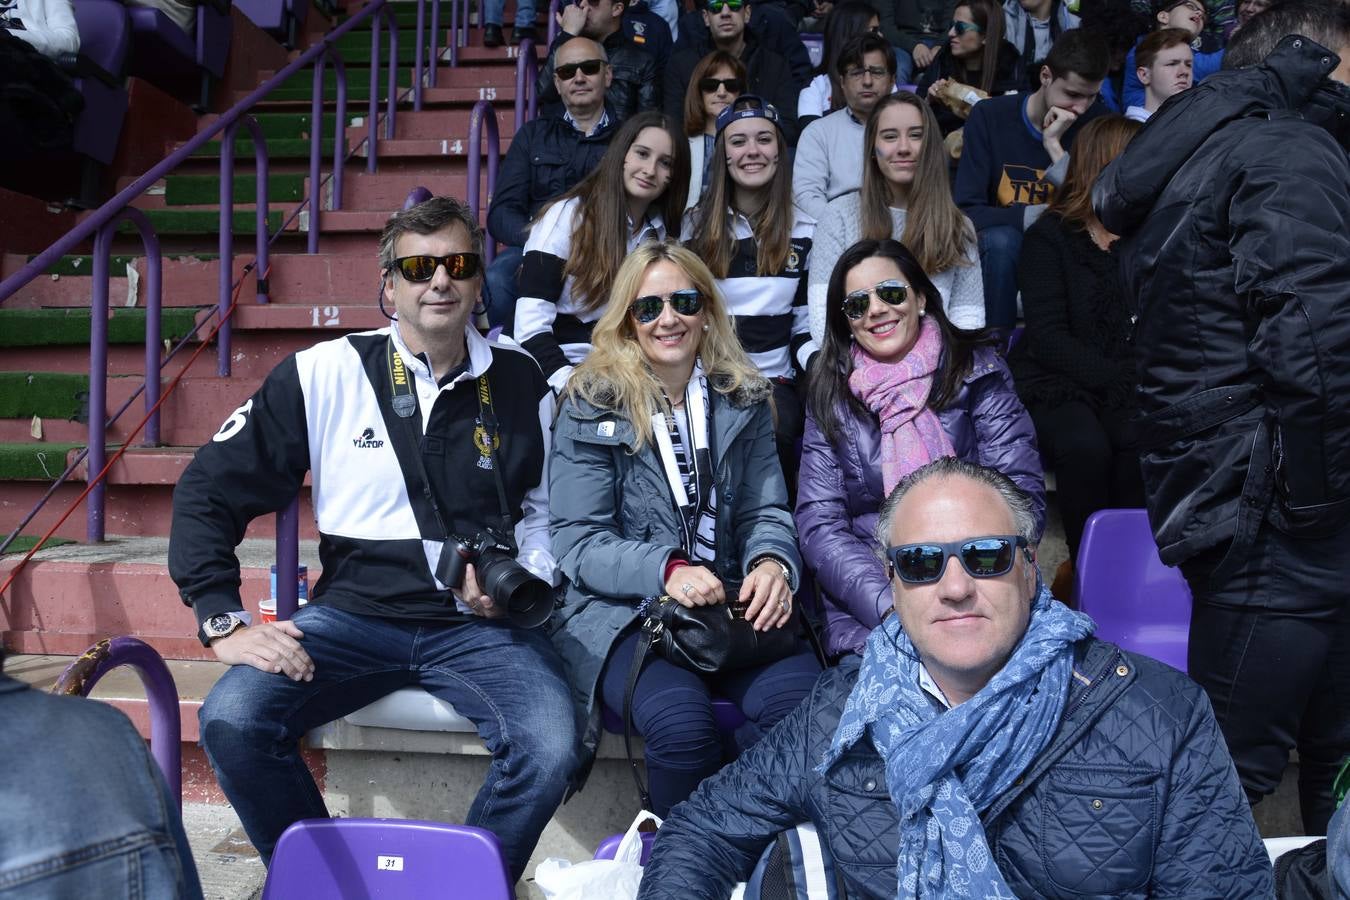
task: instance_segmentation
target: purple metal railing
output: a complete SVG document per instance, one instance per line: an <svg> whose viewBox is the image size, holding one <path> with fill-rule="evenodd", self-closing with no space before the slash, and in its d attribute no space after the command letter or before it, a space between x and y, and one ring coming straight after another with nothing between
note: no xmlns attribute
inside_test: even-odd
<svg viewBox="0 0 1350 900"><path fill-rule="evenodd" d="M516 67L514 109L514 131L519 131L525 122L533 119L537 116L538 100L536 89L536 83L538 72L538 62L535 55L534 41L527 39L520 43Z"/></svg>
<svg viewBox="0 0 1350 900"><path fill-rule="evenodd" d="M489 203L494 192L500 158L500 139L496 111L489 100L478 100L472 108L469 127L468 152L467 202L475 222L480 220L480 203L481 169L483 152L482 141L487 139L487 174ZM490 264L495 257L495 242L489 231L485 241L485 263ZM523 59L526 47L531 43L527 40L521 44Z"/></svg>
<svg viewBox="0 0 1350 900"><path fill-rule="evenodd" d="M101 474L106 461L106 418L109 294L109 266L112 238L118 224L125 220L134 224L141 238L147 260L145 358L145 404L149 416L142 445L153 446L159 443L159 412L153 409L160 397L160 312L162 293L162 262L159 241L147 216L141 210L128 207L101 225L95 235L92 271L89 408L89 441L86 463L89 480ZM106 485L101 479L88 494L86 533L90 542L102 541L104 537L104 504Z"/></svg>
<svg viewBox="0 0 1350 900"><path fill-rule="evenodd" d="M547 18L547 45L546 49L551 48L560 28L558 21L558 16L561 6L560 0L550 0Z"/></svg>
<svg viewBox="0 0 1350 900"><path fill-rule="evenodd" d="M321 216L323 205L323 183L320 177L322 149L320 135L322 129L323 97L323 74L326 63L331 58L336 70L336 97L334 163L331 181L331 210L341 209L343 164L346 148L346 134L347 82L345 68L340 52L331 46L315 60L311 105L311 132L309 181L307 253L318 254ZM393 45L397 42L397 28L391 30ZM372 157L377 151L377 144L367 148ZM372 81L376 80L377 67L372 66Z"/></svg>
<svg viewBox="0 0 1350 900"><path fill-rule="evenodd" d="M259 275L256 282L257 303L269 303L269 290L265 274L269 267L269 249L267 228L269 161L265 135L253 115L243 115L222 132L219 193L220 219L218 240L219 262L218 289L218 314L223 322L230 308L233 282L233 221L234 139L240 125L247 128L254 146L256 186L255 201L255 253ZM223 327L218 335L217 358L217 373L221 378L231 375L232 331Z"/></svg>
<svg viewBox="0 0 1350 900"><path fill-rule="evenodd" d="M181 726L177 688L173 678L160 654L147 644L135 638L124 636L101 641L89 648L64 671L52 692L58 694L88 696L98 681L108 672L122 665L129 665L135 668L145 689L150 718L151 752L166 781L172 798L181 806L182 799L181 776Z"/></svg>

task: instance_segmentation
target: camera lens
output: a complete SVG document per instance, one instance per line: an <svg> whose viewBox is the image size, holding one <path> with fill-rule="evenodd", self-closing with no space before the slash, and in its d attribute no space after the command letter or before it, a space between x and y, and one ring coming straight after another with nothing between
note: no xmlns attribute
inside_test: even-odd
<svg viewBox="0 0 1350 900"><path fill-rule="evenodd" d="M553 609L553 591L551 585L531 573L506 554L496 550L482 552L478 561L478 575L481 587L496 603L505 603L509 619L514 625L524 628L533 628L543 624L549 617Z"/></svg>

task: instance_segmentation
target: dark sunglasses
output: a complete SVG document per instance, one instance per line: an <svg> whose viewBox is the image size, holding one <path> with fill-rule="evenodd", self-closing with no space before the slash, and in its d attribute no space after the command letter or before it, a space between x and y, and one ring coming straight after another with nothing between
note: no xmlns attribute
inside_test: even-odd
<svg viewBox="0 0 1350 900"><path fill-rule="evenodd" d="M899 306L908 300L907 285L897 280L887 280L876 285L871 289L859 290L846 294L841 305L844 313L850 320L858 320L867 314L873 292L883 302L891 306Z"/></svg>
<svg viewBox="0 0 1350 900"><path fill-rule="evenodd" d="M717 13L721 11L725 8L735 11L741 10L744 4L744 0L708 0L705 5L705 9L712 13Z"/></svg>
<svg viewBox="0 0 1350 900"><path fill-rule="evenodd" d="M950 23L950 29L955 31L959 37L969 32L983 33L983 28L974 23L955 20Z"/></svg>
<svg viewBox="0 0 1350 900"><path fill-rule="evenodd" d="M713 94L721 87L731 94L742 94L745 88L744 82L737 77L722 79L710 77L704 77L699 80L700 91L705 94Z"/></svg>
<svg viewBox="0 0 1350 900"><path fill-rule="evenodd" d="M669 302L675 313L682 316L694 316L702 310L703 298L697 289L690 288L673 291L666 297L655 295L641 296L632 301L629 308L632 315L640 324L647 324L656 320L661 314L665 303Z"/></svg>
<svg viewBox="0 0 1350 900"><path fill-rule="evenodd" d="M561 81L568 81L575 77L578 69L587 76L594 76L600 73L606 62L602 59L589 59L578 62L559 65L555 68L554 73Z"/></svg>
<svg viewBox="0 0 1350 900"><path fill-rule="evenodd" d="M448 276L454 280L463 280L473 278L479 273L481 265L478 253L467 252L450 254L445 256L417 255L394 259L394 266L408 282L426 282L432 279L438 266L445 266Z"/></svg>
<svg viewBox="0 0 1350 900"><path fill-rule="evenodd" d="M884 553L890 565L892 577L897 576L904 582L910 584L927 584L939 581L943 577L949 555L956 557L970 576L977 578L991 578L1007 574L1013 566L1017 549L1028 547L1027 538L1020 536L986 536L945 543L926 543L910 544L887 548Z"/></svg>

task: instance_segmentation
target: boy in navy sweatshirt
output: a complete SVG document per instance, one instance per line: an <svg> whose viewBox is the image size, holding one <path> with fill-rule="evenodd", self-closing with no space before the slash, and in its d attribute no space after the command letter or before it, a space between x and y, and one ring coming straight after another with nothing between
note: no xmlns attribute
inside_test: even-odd
<svg viewBox="0 0 1350 900"><path fill-rule="evenodd" d="M1079 126L1105 110L1096 98L1109 67L1108 49L1102 38L1076 29L1065 32L1057 39L1039 72L1040 89L1029 95L1004 95L979 102L972 110L964 129L964 145L955 182L955 200L978 230L986 306L986 325L1011 330L1016 320L1016 269L1024 228L1034 220L1049 201L1067 166L1067 150Z"/></svg>

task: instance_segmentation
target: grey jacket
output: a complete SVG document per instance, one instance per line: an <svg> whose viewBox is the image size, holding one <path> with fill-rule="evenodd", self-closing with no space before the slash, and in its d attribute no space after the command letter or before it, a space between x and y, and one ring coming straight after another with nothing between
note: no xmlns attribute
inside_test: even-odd
<svg viewBox="0 0 1350 900"><path fill-rule="evenodd" d="M664 569L671 555L681 549L678 513L656 450L650 442L638 450L632 423L624 416L570 397L564 401L555 424L550 467L550 532L565 590L564 604L550 624L553 640L565 663L579 712L593 719L595 689L602 668L619 633L636 620L639 602L664 593ZM710 383L711 435L717 487L716 570L719 578L741 581L749 563L762 555L773 555L790 566L792 590L797 589L801 564L785 484L776 451L767 380L756 378L727 395Z"/></svg>

